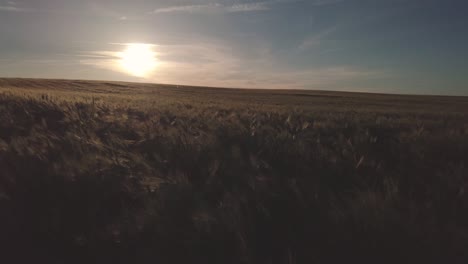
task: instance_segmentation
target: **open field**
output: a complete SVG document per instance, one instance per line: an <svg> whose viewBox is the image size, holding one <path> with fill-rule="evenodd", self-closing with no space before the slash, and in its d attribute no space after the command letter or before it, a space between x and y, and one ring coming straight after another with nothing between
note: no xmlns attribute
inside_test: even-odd
<svg viewBox="0 0 468 264"><path fill-rule="evenodd" d="M334 263L468 263L468 246L468 97L390 95L308 91L223 89L109 82L17 79L0 79L0 247L5 263L134 263Z"/></svg>

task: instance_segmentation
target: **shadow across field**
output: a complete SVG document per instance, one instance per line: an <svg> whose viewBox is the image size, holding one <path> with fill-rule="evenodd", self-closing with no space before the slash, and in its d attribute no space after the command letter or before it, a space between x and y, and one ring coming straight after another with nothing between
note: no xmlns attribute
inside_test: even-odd
<svg viewBox="0 0 468 264"><path fill-rule="evenodd" d="M15 79L0 79L0 235L2 257L6 262L75 263L337 263L350 262L371 263L463 263L467 262L468 230L468 99L461 97L428 97L325 92L238 90L101 82Z"/></svg>

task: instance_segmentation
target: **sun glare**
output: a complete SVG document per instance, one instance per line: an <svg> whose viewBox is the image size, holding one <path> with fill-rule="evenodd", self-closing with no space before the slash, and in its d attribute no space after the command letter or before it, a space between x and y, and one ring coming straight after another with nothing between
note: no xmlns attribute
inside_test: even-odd
<svg viewBox="0 0 468 264"><path fill-rule="evenodd" d="M150 74L156 69L157 65L157 61L156 54L153 50L153 45L150 44L132 43L125 46L127 46L125 50L119 54L120 59L119 61L120 65L125 71L131 75L138 77L146 77Z"/></svg>

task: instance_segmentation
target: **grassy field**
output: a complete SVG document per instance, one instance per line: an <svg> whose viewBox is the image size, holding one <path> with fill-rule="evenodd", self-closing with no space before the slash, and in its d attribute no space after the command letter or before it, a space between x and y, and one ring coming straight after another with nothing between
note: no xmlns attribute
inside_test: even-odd
<svg viewBox="0 0 468 264"><path fill-rule="evenodd" d="M308 91L223 89L109 82L17 79L0 79L0 247L2 262L9 263L263 263L468 263L468 97L412 96Z"/></svg>

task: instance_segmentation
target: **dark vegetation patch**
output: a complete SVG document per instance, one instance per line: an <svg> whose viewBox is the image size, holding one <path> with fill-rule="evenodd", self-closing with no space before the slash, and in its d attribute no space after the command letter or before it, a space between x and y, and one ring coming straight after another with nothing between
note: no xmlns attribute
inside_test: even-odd
<svg viewBox="0 0 468 264"><path fill-rule="evenodd" d="M405 97L391 96L391 102L378 95L337 94L338 98L309 99L314 103L274 95L277 101L267 102L259 100L261 92L222 90L222 101L214 89L186 92L158 86L159 96L150 96L154 91L139 84L134 87L140 95L127 88L115 94L110 87L117 89L123 84L103 84L110 94L66 92L67 81L52 82L63 91L45 90L48 81L27 80L20 87L0 89L0 246L4 263L308 263L466 263L468 259L468 109L464 100L446 98L438 104L437 97L418 97L422 105L404 103ZM4 87L11 87L21 81L1 80ZM335 101L348 98L353 104L340 104ZM89 91L84 82L80 84L82 89ZM268 97L270 92L264 91L262 97Z"/></svg>

